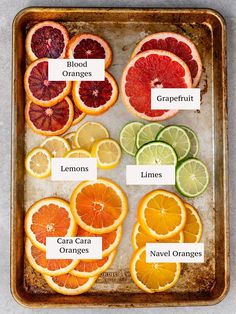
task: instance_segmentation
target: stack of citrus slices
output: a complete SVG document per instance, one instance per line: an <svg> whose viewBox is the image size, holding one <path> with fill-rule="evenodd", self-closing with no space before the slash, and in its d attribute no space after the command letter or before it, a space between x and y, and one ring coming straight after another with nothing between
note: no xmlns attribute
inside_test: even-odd
<svg viewBox="0 0 236 314"><path fill-rule="evenodd" d="M177 282L180 275L181 269L180 263L146 263L146 243L195 243L200 241L202 233L202 224L198 212L189 204L185 203L175 194L165 190L153 190L142 198L139 203L137 211L138 220L134 227L132 235L132 244L135 251L130 264L130 270L132 278L137 286L146 292L152 293L164 291L174 286Z"/></svg>
<svg viewBox="0 0 236 314"><path fill-rule="evenodd" d="M25 231L26 235L25 248L26 256L30 264L37 272L41 273L43 277L51 288L59 293L67 295L75 295L83 293L90 289L100 274L108 269L115 259L117 248L120 242L122 233L122 224L128 212L128 204L126 195L116 183L107 179L101 178L92 182L85 181L81 183L76 187L71 196L70 204L63 199L52 197L42 199L34 203L28 210L25 217ZM69 259L46 259L46 237L76 237L94 237L98 236L102 237L102 259L88 260L79 260L79 254L77 259L73 260Z"/></svg>

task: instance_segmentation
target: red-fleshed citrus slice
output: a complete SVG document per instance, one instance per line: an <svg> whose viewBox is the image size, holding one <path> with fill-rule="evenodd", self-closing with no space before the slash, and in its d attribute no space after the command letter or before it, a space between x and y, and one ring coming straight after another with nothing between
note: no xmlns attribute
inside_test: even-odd
<svg viewBox="0 0 236 314"><path fill-rule="evenodd" d="M74 218L71 212L69 204L65 200L58 198L52 197L48 197L40 200L34 203L28 210L25 217L25 232L27 236L30 240L34 246L46 252L46 237L71 237L76 235L77 230L77 226L75 222Z"/></svg>
<svg viewBox="0 0 236 314"><path fill-rule="evenodd" d="M83 112L73 103L74 107L74 118L72 124L73 125L75 125L79 123L79 122L87 115Z"/></svg>
<svg viewBox="0 0 236 314"><path fill-rule="evenodd" d="M43 58L37 60L30 64L26 71L24 78L24 85L26 93L30 100L34 103L42 106L49 107L54 105L61 101L70 93L71 89L71 82L67 81L48 81L48 58Z"/></svg>
<svg viewBox="0 0 236 314"><path fill-rule="evenodd" d="M113 262L116 255L116 251L112 251L108 256L101 258L103 259L85 260L80 260L76 267L70 272L72 275L77 276L84 278L97 276L104 272L110 267Z"/></svg>
<svg viewBox="0 0 236 314"><path fill-rule="evenodd" d="M69 36L67 31L65 27L60 24L56 22L49 21L45 21L35 25L31 28L27 34L26 39L25 45L27 54L30 60L33 61L39 58L52 58L56 59L65 57L66 47L69 40Z"/></svg>
<svg viewBox="0 0 236 314"><path fill-rule="evenodd" d="M98 277L83 278L77 277L69 273L67 274L57 276L53 276L43 275L44 278L49 286L55 291L61 294L68 295L78 295L88 291L93 285Z"/></svg>
<svg viewBox="0 0 236 314"><path fill-rule="evenodd" d="M170 32L161 32L150 35L146 37L137 45L132 54L132 57L136 56L139 53L149 50L155 49L168 51L173 53L183 60L189 68L192 77L193 87L196 87L198 84L201 76L202 70L202 64L200 56L196 47L192 41L185 37L179 34Z"/></svg>
<svg viewBox="0 0 236 314"><path fill-rule="evenodd" d="M100 178L95 181L84 181L78 184L78 185L72 193L70 201L71 209L76 221L83 229L92 233L101 234L111 232L118 228L124 220L128 211L128 203L126 195L120 187L114 182L106 178Z"/></svg>
<svg viewBox="0 0 236 314"><path fill-rule="evenodd" d="M26 256L31 266L37 271L43 274L49 275L52 276L56 276L68 273L69 272L75 268L79 262L79 260L65 259L46 259L46 252L43 251L32 245L31 241L27 237L26 239L25 246L25 250Z"/></svg>
<svg viewBox="0 0 236 314"><path fill-rule="evenodd" d="M90 34L80 34L71 38L67 46L66 53L66 57L72 59L105 59L105 68L109 67L112 61L112 51L110 47L106 41L100 37L96 35Z"/></svg>
<svg viewBox="0 0 236 314"><path fill-rule="evenodd" d="M118 87L116 82L112 75L105 71L105 81L77 81L73 82L72 94L74 102L79 109L83 112L87 114L94 115L99 115L105 112L114 105L118 97Z"/></svg>
<svg viewBox="0 0 236 314"><path fill-rule="evenodd" d="M192 88L192 78L188 66L177 56L167 51L159 50L151 50L139 54L129 61L123 72L121 83L121 88L123 100L129 111L137 116L147 120L165 120L170 118L177 114L178 110L151 110L151 88Z"/></svg>
<svg viewBox="0 0 236 314"><path fill-rule="evenodd" d="M37 133L47 136L56 135L60 135L67 131L71 125L73 120L74 114L74 107L71 101L67 96L64 99L55 105L50 107L45 107L35 104L31 101L27 102L25 109L25 116L27 123L32 130Z"/></svg>

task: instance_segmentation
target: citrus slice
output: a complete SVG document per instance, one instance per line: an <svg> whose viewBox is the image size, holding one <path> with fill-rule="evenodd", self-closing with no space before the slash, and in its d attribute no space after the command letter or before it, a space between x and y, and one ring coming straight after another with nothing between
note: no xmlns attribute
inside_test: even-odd
<svg viewBox="0 0 236 314"><path fill-rule="evenodd" d="M207 168L204 163L199 160L194 158L190 158L182 163L183 164L180 164L176 171L176 186L179 192L183 195L187 197L196 197L202 194L206 189L209 183L209 174Z"/></svg>
<svg viewBox="0 0 236 314"><path fill-rule="evenodd" d="M121 85L122 98L129 111L133 114L144 119L156 121L161 120L165 120L170 118L177 114L178 110L155 110L151 109L151 88L192 88L192 80L190 72L187 65L178 57L170 52L159 50L151 50L139 54L129 61L122 74Z"/></svg>
<svg viewBox="0 0 236 314"><path fill-rule="evenodd" d="M34 246L32 244L28 237L26 239L25 246L25 250L26 256L30 264L34 269L42 274L44 274L52 276L56 276L68 273L69 272L75 268L79 262L79 260L63 259L46 259L46 252L41 250Z"/></svg>
<svg viewBox="0 0 236 314"><path fill-rule="evenodd" d="M50 152L54 158L62 158L71 148L68 142L63 138L59 136L52 136L45 139L40 146L43 148L44 148Z"/></svg>
<svg viewBox="0 0 236 314"><path fill-rule="evenodd" d="M72 150L66 153L64 157L69 158L90 158L91 156L91 154L87 151L83 149L76 149Z"/></svg>
<svg viewBox="0 0 236 314"><path fill-rule="evenodd" d="M194 131L188 127L186 126L181 126L186 132L190 140L191 146L190 150L187 157L196 157L198 153L199 149L199 143L198 138Z"/></svg>
<svg viewBox="0 0 236 314"><path fill-rule="evenodd" d="M84 229L92 233L101 234L114 231L124 220L128 211L128 203L126 195L120 187L114 182L108 179L100 178L95 181L84 181L78 184L71 196L70 205L71 203L71 209L77 223Z"/></svg>
<svg viewBox="0 0 236 314"><path fill-rule="evenodd" d="M132 54L132 58L139 53L145 51L154 49L158 49L167 51L171 52L176 55L180 58L186 63L190 70L193 82L193 87L196 87L200 79L202 71L202 64L200 56L196 47L193 42L188 39L188 38L176 33L170 32L159 32L146 37L137 45Z"/></svg>
<svg viewBox="0 0 236 314"><path fill-rule="evenodd" d="M189 154L191 146L190 140L185 130L178 126L172 125L173 126L168 126L161 130L158 134L156 139L159 141L162 141L169 144L170 145L174 148L178 157L178 161L179 161L183 159Z"/></svg>
<svg viewBox="0 0 236 314"><path fill-rule="evenodd" d="M174 236L170 238L159 240L158 240L154 237L146 233L139 223L138 221L134 226L131 239L132 241L132 245L134 250L136 250L146 245L146 243L183 243L184 241L184 233L181 231L177 234Z"/></svg>
<svg viewBox="0 0 236 314"><path fill-rule="evenodd" d="M80 34L71 38L67 46L67 58L76 59L105 59L105 68L109 67L112 61L112 51L110 47L106 41L100 37L97 36L93 34Z"/></svg>
<svg viewBox="0 0 236 314"><path fill-rule="evenodd" d="M196 243L200 241L202 234L202 223L199 215L196 210L190 204L186 203L185 202L186 212L187 216L185 225L183 230L184 236L184 242L191 243Z"/></svg>
<svg viewBox="0 0 236 314"><path fill-rule="evenodd" d="M51 175L51 155L46 149L42 148L35 148L27 154L25 161L25 167L28 173L32 176L36 178L45 178Z"/></svg>
<svg viewBox="0 0 236 314"><path fill-rule="evenodd" d="M109 138L109 134L107 130L101 123L95 122L85 122L84 124L79 127L75 135L75 143L76 147L85 149L90 152L92 146L94 142L102 139Z"/></svg>
<svg viewBox="0 0 236 314"><path fill-rule="evenodd" d="M33 103L41 106L50 107L56 104L61 101L70 93L71 89L71 81L48 81L48 58L43 58L35 61L29 65L25 73L24 80L24 85L26 93L28 97Z"/></svg>
<svg viewBox="0 0 236 314"><path fill-rule="evenodd" d="M125 152L133 156L135 156L135 155L137 151L136 142L136 138L137 134L142 127L143 125L143 123L139 122L131 122L127 124L126 124L121 131L120 136L120 142L121 146Z"/></svg>
<svg viewBox="0 0 236 314"><path fill-rule="evenodd" d="M75 105L83 112L90 115L99 115L105 112L114 105L118 97L118 87L116 82L112 75L105 71L105 77L104 81L74 81L73 83L72 94Z"/></svg>
<svg viewBox="0 0 236 314"><path fill-rule="evenodd" d="M38 23L31 28L27 34L26 39L25 45L27 54L30 60L33 61L39 58L52 58L56 59L65 57L66 47L69 40L69 35L65 27L60 24L56 22L48 21L43 21L45 22Z"/></svg>
<svg viewBox="0 0 236 314"><path fill-rule="evenodd" d="M150 192L145 195L140 201L138 205L138 220L140 224L146 233L149 234L159 240L170 238L182 231L186 221L186 210L183 202L176 194L169 192L165 190L158 189Z"/></svg>
<svg viewBox="0 0 236 314"><path fill-rule="evenodd" d="M168 144L163 142L152 142L142 146L138 151L136 155L136 164L139 165L176 165L177 163L177 156L174 149Z"/></svg>
<svg viewBox="0 0 236 314"><path fill-rule="evenodd" d="M57 276L53 276L43 275L44 278L47 283L52 289L58 293L65 295L78 295L86 292L92 287L95 282L97 278L98 277L83 278L77 277L69 273L67 274Z"/></svg>
<svg viewBox="0 0 236 314"><path fill-rule="evenodd" d="M69 146L73 149L76 148L74 143L75 133L76 132L71 132L66 134L62 137L71 145Z"/></svg>
<svg viewBox="0 0 236 314"><path fill-rule="evenodd" d="M50 107L45 107L35 104L31 101L27 102L25 109L25 116L27 123L32 130L37 133L47 136L58 135L62 134L68 130L72 123L74 114L74 110L73 105L71 101L67 96L62 101Z"/></svg>
<svg viewBox="0 0 236 314"><path fill-rule="evenodd" d="M97 276L104 272L110 267L114 260L116 255L116 251L112 251L108 256L101 258L103 259L85 260L80 260L76 267L70 273L75 276L78 276L84 278Z"/></svg>
<svg viewBox="0 0 236 314"><path fill-rule="evenodd" d="M136 145L138 149L145 144L155 141L156 137L160 130L164 128L164 126L159 123L155 122L153 122L145 125L138 131L136 139Z"/></svg>
<svg viewBox="0 0 236 314"><path fill-rule="evenodd" d="M180 276L181 268L180 263L146 263L146 250L144 246L134 253L130 265L130 270L131 276L136 285L141 289L146 292L150 293L166 291L172 287L176 284Z"/></svg>
<svg viewBox="0 0 236 314"><path fill-rule="evenodd" d="M46 237L66 237L75 236L77 231L77 227L73 216L70 210L70 207L68 203L62 199L53 197L49 197L40 200L34 203L28 210L25 217L25 232L27 236L30 240L34 246L46 252Z"/></svg>
<svg viewBox="0 0 236 314"><path fill-rule="evenodd" d="M79 123L86 115L85 113L80 110L79 109L75 104L73 104L74 106L74 119L72 123L72 125L75 125Z"/></svg>
<svg viewBox="0 0 236 314"><path fill-rule="evenodd" d="M91 151L91 156L97 158L97 164L98 168L105 169L112 169L116 167L119 163L121 158L121 149L119 145L115 140L111 139L101 139L103 140L96 141L93 145Z"/></svg>

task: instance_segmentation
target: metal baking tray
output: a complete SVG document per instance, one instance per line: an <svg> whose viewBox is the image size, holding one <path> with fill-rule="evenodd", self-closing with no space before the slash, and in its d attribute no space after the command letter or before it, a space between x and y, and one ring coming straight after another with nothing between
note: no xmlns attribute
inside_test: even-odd
<svg viewBox="0 0 236 314"><path fill-rule="evenodd" d="M229 284L229 236L228 213L228 166L227 119L226 50L226 28L224 20L220 14L210 9L165 9L55 8L28 8L18 13L13 24L12 128L12 184L11 207L11 289L13 297L21 304L28 307L119 307L140 307L210 305L221 301L226 294ZM205 245L205 264L183 264L181 276L175 287L163 293L147 294L138 289L131 279L129 271L129 263L132 253L130 234L136 219L136 205L141 196L154 188L147 186L125 186L125 165L133 162L130 157L124 156L118 168L107 172L99 172L99 175L106 176L116 181L127 191L130 207L124 226L122 239L115 262L110 269L99 278L93 288L85 294L77 296L65 296L55 293L47 287L40 275L35 273L24 258L24 212L35 201L46 196L57 195L67 199L76 183L69 182L65 185L58 182L51 182L50 179L41 181L29 177L24 171L24 158L27 151L41 143L43 137L32 132L25 124L24 115L25 97L23 79L26 66L26 60L24 44L27 28L42 20L51 20L58 21L66 26L71 35L81 32L98 34L106 39L113 49L114 56L113 63L109 70L119 82L123 68L129 59L132 49L146 35L161 31L173 31L189 37L197 46L203 62L203 73L200 84L201 92L201 112L182 112L167 122L190 125L199 135L201 151L200 157L206 162L210 171L211 179L210 185L206 193L190 202L199 210L203 223L203 234L202 241ZM86 117L85 121L94 119L103 123L108 127L112 137L117 139L122 125L135 119L127 111L119 98L117 104L105 114L95 118Z"/></svg>

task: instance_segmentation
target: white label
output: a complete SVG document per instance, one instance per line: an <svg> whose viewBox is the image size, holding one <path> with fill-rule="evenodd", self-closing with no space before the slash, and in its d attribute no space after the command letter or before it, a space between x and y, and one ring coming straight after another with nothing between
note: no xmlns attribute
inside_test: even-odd
<svg viewBox="0 0 236 314"><path fill-rule="evenodd" d="M49 259L102 259L102 237L46 237L46 258Z"/></svg>
<svg viewBox="0 0 236 314"><path fill-rule="evenodd" d="M161 262L166 263L172 262L191 263L204 263L204 243L146 243L146 262L149 263Z"/></svg>
<svg viewBox="0 0 236 314"><path fill-rule="evenodd" d="M51 169L51 180L54 181L75 181L92 180L96 180L97 178L97 163L96 158L52 158Z"/></svg>
<svg viewBox="0 0 236 314"><path fill-rule="evenodd" d="M105 77L105 59L48 59L48 77L49 81L104 81Z"/></svg>
<svg viewBox="0 0 236 314"><path fill-rule="evenodd" d="M173 165L127 165L126 168L126 184L129 185L175 185L175 166Z"/></svg>
<svg viewBox="0 0 236 314"><path fill-rule="evenodd" d="M200 110L200 88L151 88L151 109L170 110Z"/></svg>

